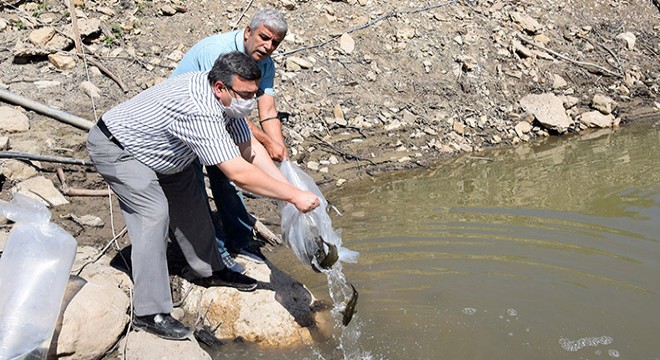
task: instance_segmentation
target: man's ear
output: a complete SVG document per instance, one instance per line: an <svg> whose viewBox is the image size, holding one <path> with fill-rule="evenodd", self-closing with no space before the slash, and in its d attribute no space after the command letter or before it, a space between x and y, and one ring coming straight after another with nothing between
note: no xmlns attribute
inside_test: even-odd
<svg viewBox="0 0 660 360"><path fill-rule="evenodd" d="M249 37L251 33L251 30L249 26L246 26L244 33L244 41L248 41L247 40Z"/></svg>
<svg viewBox="0 0 660 360"><path fill-rule="evenodd" d="M214 94L217 98L220 98L223 90L224 90L225 86L221 81L217 81L212 85Z"/></svg>

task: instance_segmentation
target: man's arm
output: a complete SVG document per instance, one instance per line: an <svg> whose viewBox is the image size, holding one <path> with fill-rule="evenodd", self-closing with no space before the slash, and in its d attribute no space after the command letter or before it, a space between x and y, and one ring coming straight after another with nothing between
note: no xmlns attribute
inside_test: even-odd
<svg viewBox="0 0 660 360"><path fill-rule="evenodd" d="M311 192L301 190L287 182L277 180L269 175L257 166L246 161L240 156L216 165L232 181L238 186L248 191L264 196L280 200L286 201L295 205L298 210L302 212L308 212L319 206L320 202L319 198Z"/></svg>
<svg viewBox="0 0 660 360"><path fill-rule="evenodd" d="M263 144L272 159L276 161L281 161L288 157L288 152L284 140L282 132L282 125L277 115L277 111L275 107L275 101L273 96L266 94L258 98L258 107L261 130L253 124L249 124L254 136Z"/></svg>

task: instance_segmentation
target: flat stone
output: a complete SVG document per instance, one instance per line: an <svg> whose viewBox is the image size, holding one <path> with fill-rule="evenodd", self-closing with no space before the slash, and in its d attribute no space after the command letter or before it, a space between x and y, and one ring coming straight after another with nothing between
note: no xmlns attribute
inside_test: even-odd
<svg viewBox="0 0 660 360"><path fill-rule="evenodd" d="M584 113L580 116L580 121L589 127L605 128L612 127L614 120L614 116L610 114L605 115L598 111L592 111Z"/></svg>
<svg viewBox="0 0 660 360"><path fill-rule="evenodd" d="M340 38L339 43L340 41L340 48L345 52L348 54L352 53L355 47L355 42L353 38L348 33L344 33Z"/></svg>
<svg viewBox="0 0 660 360"><path fill-rule="evenodd" d="M8 179L15 181L22 181L30 178L37 175L37 170L33 167L21 161L16 160L12 159L5 159L0 166L0 172Z"/></svg>
<svg viewBox="0 0 660 360"><path fill-rule="evenodd" d="M514 127L514 129L517 135L522 139L524 134L526 134L530 132L532 128L531 124L525 121L522 121L517 123Z"/></svg>
<svg viewBox="0 0 660 360"><path fill-rule="evenodd" d="M42 176L36 176L17 184L11 191L12 194L20 193L29 197L40 201L49 207L53 207L70 203L66 199L55 187L52 181Z"/></svg>
<svg viewBox="0 0 660 360"><path fill-rule="evenodd" d="M565 110L562 99L550 93L544 93L546 94L534 95L528 95L520 100L520 105L524 111L530 113L546 128L558 131L560 133L565 132L572 123Z"/></svg>
<svg viewBox="0 0 660 360"><path fill-rule="evenodd" d="M30 130L29 118L21 111L15 108L7 106L0 106L0 131L12 133L13 132L24 132Z"/></svg>
<svg viewBox="0 0 660 360"><path fill-rule="evenodd" d="M80 84L79 89L89 97L93 99L98 99L101 97L100 94L100 89L97 87L92 83L88 81L84 81Z"/></svg>
<svg viewBox="0 0 660 360"><path fill-rule="evenodd" d="M628 50L633 50L636 42L636 37L633 33L629 32L625 32L616 36L616 39L625 41Z"/></svg>
<svg viewBox="0 0 660 360"><path fill-rule="evenodd" d="M542 28L538 21L528 15L524 13L514 12L510 12L510 16L513 21L517 23L527 32L531 34L535 34L539 32Z"/></svg>
<svg viewBox="0 0 660 360"><path fill-rule="evenodd" d="M614 100L607 96L602 94L597 94L593 97L591 106L595 109L606 115L611 113L613 108L618 105Z"/></svg>
<svg viewBox="0 0 660 360"><path fill-rule="evenodd" d="M44 27L33 31L29 34L28 39L33 45L39 46L43 46L51 40L56 33L55 28L51 27Z"/></svg>
<svg viewBox="0 0 660 360"><path fill-rule="evenodd" d="M59 70L68 70L74 68L76 65L76 60L72 57L66 56L58 54L50 54L48 56L49 62Z"/></svg>

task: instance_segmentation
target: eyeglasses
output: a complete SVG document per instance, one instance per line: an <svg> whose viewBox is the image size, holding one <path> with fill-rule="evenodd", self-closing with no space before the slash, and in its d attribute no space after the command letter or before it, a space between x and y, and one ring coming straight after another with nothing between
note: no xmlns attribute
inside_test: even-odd
<svg viewBox="0 0 660 360"><path fill-rule="evenodd" d="M260 97L264 94L263 90L259 89L255 92L253 92L237 91L230 86L229 85L225 85L226 88L230 90L236 94L241 98L246 100L250 100L254 98L258 99Z"/></svg>

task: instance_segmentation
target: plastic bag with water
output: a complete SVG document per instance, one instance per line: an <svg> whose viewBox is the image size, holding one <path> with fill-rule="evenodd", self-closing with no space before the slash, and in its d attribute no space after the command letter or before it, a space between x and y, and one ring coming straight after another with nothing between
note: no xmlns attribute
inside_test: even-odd
<svg viewBox="0 0 660 360"><path fill-rule="evenodd" d="M51 213L42 203L23 195L17 194L10 203L0 203L0 215L16 222L8 237L0 261L0 360L11 359L45 359L55 327L76 251L76 240L60 226L50 222Z"/></svg>
<svg viewBox="0 0 660 360"><path fill-rule="evenodd" d="M280 165L280 169L284 176L294 185L303 190L311 191L319 197L320 206L307 213L300 213L293 204L280 202L281 221L281 229L284 240L301 262L308 267L318 272L328 270L338 261L353 263L357 262L359 253L342 247L340 234L333 230L331 220L327 212L327 202L312 178L308 175L296 164L288 160L284 160Z"/></svg>

